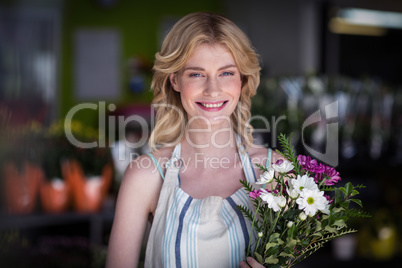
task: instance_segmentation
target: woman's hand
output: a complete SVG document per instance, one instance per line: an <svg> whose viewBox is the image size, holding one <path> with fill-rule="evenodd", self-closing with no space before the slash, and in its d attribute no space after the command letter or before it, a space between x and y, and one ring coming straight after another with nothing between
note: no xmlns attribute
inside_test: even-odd
<svg viewBox="0 0 402 268"><path fill-rule="evenodd" d="M246 261L242 261L240 264L240 268L251 268L249 267L256 268L264 268L264 266L259 263L254 259L251 257L247 257L247 263Z"/></svg>

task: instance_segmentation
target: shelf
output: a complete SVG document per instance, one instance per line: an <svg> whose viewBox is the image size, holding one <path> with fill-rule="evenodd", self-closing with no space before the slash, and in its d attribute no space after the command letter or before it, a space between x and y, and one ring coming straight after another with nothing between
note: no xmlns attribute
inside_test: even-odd
<svg viewBox="0 0 402 268"><path fill-rule="evenodd" d="M40 214L18 215L14 215L2 214L0 217L0 230L3 231L16 229L21 230L40 228L51 226L59 226L77 223L89 223L89 239L90 243L100 245L102 242L102 233L106 224L112 223L114 215L114 211L110 210L106 210L96 213L85 213L69 212L57 214Z"/></svg>

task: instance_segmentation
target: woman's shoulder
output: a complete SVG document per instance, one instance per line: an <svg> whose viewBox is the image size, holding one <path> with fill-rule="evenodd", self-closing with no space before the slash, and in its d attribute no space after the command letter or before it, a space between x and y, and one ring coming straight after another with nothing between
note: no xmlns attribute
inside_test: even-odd
<svg viewBox="0 0 402 268"><path fill-rule="evenodd" d="M135 176L135 177L139 176L143 177L144 176L154 176L158 177L160 174L159 169L164 173L167 161L170 159L173 151L173 147L163 148L140 156L131 161L126 170L125 174L129 176Z"/></svg>
<svg viewBox="0 0 402 268"><path fill-rule="evenodd" d="M158 163L158 166L151 157L147 154L142 155L132 160L126 169L120 187L119 196L128 203L132 202L136 197L134 196L142 196L142 204L148 207L152 213L156 208L158 197L163 183L162 174L165 174L165 167L172 149L167 148L151 153Z"/></svg>

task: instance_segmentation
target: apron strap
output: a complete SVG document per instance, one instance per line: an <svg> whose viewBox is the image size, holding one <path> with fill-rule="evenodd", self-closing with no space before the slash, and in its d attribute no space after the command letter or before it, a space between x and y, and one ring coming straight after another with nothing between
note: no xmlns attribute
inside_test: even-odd
<svg viewBox="0 0 402 268"><path fill-rule="evenodd" d="M163 180L165 179L164 174L163 174L161 166L160 166L158 161L156 159L151 153L147 153L147 154L152 160L158 169L159 172Z"/></svg>

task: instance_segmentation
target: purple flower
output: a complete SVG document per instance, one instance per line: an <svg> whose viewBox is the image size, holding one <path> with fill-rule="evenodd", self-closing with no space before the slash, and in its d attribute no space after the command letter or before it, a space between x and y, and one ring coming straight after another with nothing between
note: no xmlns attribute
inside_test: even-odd
<svg viewBox="0 0 402 268"><path fill-rule="evenodd" d="M315 173L314 178L315 182L318 183L325 179L326 179L324 183L326 184L324 185L333 185L342 179L340 178L339 173L333 167L324 165L322 163L318 163L315 159L311 159L311 157L309 156L299 155L297 158L302 169L306 170L312 173Z"/></svg>
<svg viewBox="0 0 402 268"><path fill-rule="evenodd" d="M277 165L281 165L284 161L283 159L278 159L280 160L277 160L275 164Z"/></svg>
<svg viewBox="0 0 402 268"><path fill-rule="evenodd" d="M325 182L326 185L333 185L342 179L340 178L339 174L340 173L336 171L335 168L334 168L330 166L326 166L324 173L326 175L331 178L329 180L328 178Z"/></svg>
<svg viewBox="0 0 402 268"><path fill-rule="evenodd" d="M329 195L324 195L324 197L328 200L329 204L333 202L333 201Z"/></svg>
<svg viewBox="0 0 402 268"><path fill-rule="evenodd" d="M299 155L297 158L302 169L307 170L307 171L320 174L324 172L325 170L325 165L322 164L317 162L317 160L313 159L312 160L310 156Z"/></svg>
<svg viewBox="0 0 402 268"><path fill-rule="evenodd" d="M326 166L321 163L319 163L315 168L315 173L319 173L320 174L324 172L326 168Z"/></svg>
<svg viewBox="0 0 402 268"><path fill-rule="evenodd" d="M312 159L308 156L300 155L298 155L297 159L299 162L299 163L303 169L306 165L306 162L311 160Z"/></svg>
<svg viewBox="0 0 402 268"><path fill-rule="evenodd" d="M261 191L260 189L258 190L254 190L250 192L249 191L249 196L253 199L255 199L261 195Z"/></svg>

